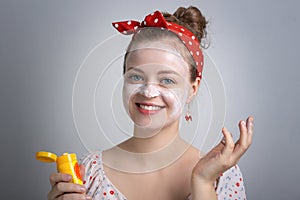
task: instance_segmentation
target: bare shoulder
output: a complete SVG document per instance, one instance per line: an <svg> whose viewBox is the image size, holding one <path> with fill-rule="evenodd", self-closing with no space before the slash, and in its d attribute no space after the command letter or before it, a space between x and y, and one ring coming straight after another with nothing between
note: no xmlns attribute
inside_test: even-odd
<svg viewBox="0 0 300 200"><path fill-rule="evenodd" d="M193 163L195 164L199 161L202 156L203 158L204 153L203 153L198 149L195 147L191 145L190 144L186 151L183 155L183 160L185 160L191 164Z"/></svg>

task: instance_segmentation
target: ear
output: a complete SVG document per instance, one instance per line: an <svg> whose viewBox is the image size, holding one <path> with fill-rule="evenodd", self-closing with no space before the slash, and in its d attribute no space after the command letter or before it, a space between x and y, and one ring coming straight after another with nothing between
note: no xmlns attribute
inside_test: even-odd
<svg viewBox="0 0 300 200"><path fill-rule="evenodd" d="M186 103L189 104L192 100L195 95L196 95L198 90L200 86L200 79L198 76L195 81L189 86L191 86L189 92L188 97Z"/></svg>

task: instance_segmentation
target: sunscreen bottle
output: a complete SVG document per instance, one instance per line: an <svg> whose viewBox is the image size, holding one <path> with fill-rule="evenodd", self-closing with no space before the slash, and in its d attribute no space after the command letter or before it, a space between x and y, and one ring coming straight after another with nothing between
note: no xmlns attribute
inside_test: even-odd
<svg viewBox="0 0 300 200"><path fill-rule="evenodd" d="M58 172L72 175L72 181L73 183L82 185L83 184L79 166L77 160L76 154L72 153L71 154L67 153L65 153L62 155L57 157L57 155L50 152L48 152L40 151L36 153L36 159L42 162L56 162L57 166L57 170Z"/></svg>

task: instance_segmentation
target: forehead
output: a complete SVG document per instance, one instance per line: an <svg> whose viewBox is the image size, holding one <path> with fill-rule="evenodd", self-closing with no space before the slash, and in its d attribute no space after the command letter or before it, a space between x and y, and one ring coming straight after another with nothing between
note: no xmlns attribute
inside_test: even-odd
<svg viewBox="0 0 300 200"><path fill-rule="evenodd" d="M163 46L157 47L154 43L154 46L152 43L152 46L146 45L148 46L136 48L130 51L127 57L126 62L126 70L132 67L136 68L140 66L141 67L145 68L147 66L152 67L152 69L153 70L167 68L170 70L176 71L178 73L183 75L188 74L189 70L189 69L188 65L180 54L172 48ZM155 65L157 67L153 68Z"/></svg>

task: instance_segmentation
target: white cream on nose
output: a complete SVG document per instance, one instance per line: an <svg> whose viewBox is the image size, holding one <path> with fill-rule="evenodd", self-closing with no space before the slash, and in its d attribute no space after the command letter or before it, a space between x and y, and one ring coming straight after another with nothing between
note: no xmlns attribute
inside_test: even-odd
<svg viewBox="0 0 300 200"><path fill-rule="evenodd" d="M152 84L146 84L142 86L139 89L139 94L140 94L148 98L152 98L160 96L161 94L158 88Z"/></svg>

